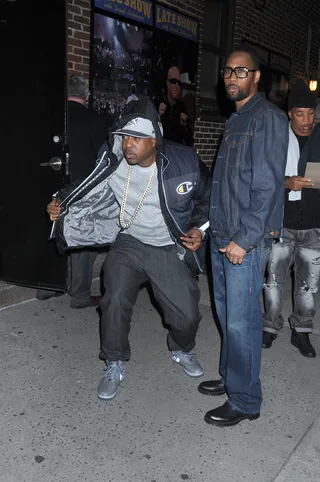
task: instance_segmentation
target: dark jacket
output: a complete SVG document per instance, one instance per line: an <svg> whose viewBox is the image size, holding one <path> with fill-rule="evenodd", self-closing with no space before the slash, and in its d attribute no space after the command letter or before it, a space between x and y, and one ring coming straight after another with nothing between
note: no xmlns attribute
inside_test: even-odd
<svg viewBox="0 0 320 482"><path fill-rule="evenodd" d="M172 106L168 100L165 102L167 106L165 113L161 119L163 126L163 135L164 139L170 140L179 143L192 146L193 142L193 135L189 125L185 126L181 124L180 117L182 113L187 114L187 110L184 102L179 99L178 98Z"/></svg>
<svg viewBox="0 0 320 482"><path fill-rule="evenodd" d="M286 114L265 99L263 94L257 93L241 108L231 115L226 127L214 170L210 210L210 227L213 235L230 239L247 251L259 245L263 238L279 238L282 225L284 197L284 184L288 142L288 122Z"/></svg>
<svg viewBox="0 0 320 482"><path fill-rule="evenodd" d="M288 197L290 191L286 190L285 200L284 223L284 227L291 229L302 230L309 229L320 228L320 189L310 189L304 188L301 192L301 200L297 201L289 201ZM304 176L306 168L307 162L320 162L320 124L317 124L314 128L303 150L300 155L298 166L298 176Z"/></svg>
<svg viewBox="0 0 320 482"><path fill-rule="evenodd" d="M103 125L103 121L93 112L80 103L73 101L68 101L68 135L70 150L70 177L72 182L85 179L94 169L99 149L107 137L107 128Z"/></svg>
<svg viewBox="0 0 320 482"><path fill-rule="evenodd" d="M204 242L194 255L185 248L180 239L181 235L187 232L193 227L199 227L208 220L208 214L210 191L209 171L200 160L192 148L177 144L163 141L159 128L159 116L151 101L137 101L129 103L111 130L116 130L122 127L131 119L138 116L150 119L153 123L156 132L158 152L157 161L160 204L164 218L172 237L176 242L179 256L184 259L193 272L202 269L204 258ZM60 251L68 249L109 244L113 242L120 231L119 222L119 206L112 191L108 185L108 178L118 167L123 157L121 136L111 136L109 141L103 145L100 151L100 160L96 168L87 179L76 188L69 188L57 194L58 199L63 199L62 206L64 210L57 223L55 233Z"/></svg>

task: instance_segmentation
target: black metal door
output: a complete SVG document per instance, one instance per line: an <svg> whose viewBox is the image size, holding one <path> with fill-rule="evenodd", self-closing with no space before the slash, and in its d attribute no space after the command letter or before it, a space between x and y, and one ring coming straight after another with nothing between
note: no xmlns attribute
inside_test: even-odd
<svg viewBox="0 0 320 482"><path fill-rule="evenodd" d="M0 0L1 82L1 97L0 116L1 120L0 151L1 165L0 188L0 279L25 286L64 289L66 282L66 258L58 256L54 243L47 243L51 227L46 211L46 205L51 200L51 195L64 185L65 180L66 100L66 0ZM48 164L53 159L57 171L48 166L41 168L41 164Z"/></svg>

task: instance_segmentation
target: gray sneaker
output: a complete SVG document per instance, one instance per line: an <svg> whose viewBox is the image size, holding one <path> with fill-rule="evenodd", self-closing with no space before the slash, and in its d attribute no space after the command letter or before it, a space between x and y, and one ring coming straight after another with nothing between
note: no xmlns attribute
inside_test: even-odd
<svg viewBox="0 0 320 482"><path fill-rule="evenodd" d="M103 400L108 400L113 399L116 395L119 384L123 381L125 372L124 367L125 362L119 361L114 361L107 364L106 372L104 376L100 382L98 389L98 397Z"/></svg>
<svg viewBox="0 0 320 482"><path fill-rule="evenodd" d="M202 376L204 372L203 369L193 353L189 352L177 351L172 351L171 357L173 361L183 366L183 368L186 374L192 377L198 377Z"/></svg>

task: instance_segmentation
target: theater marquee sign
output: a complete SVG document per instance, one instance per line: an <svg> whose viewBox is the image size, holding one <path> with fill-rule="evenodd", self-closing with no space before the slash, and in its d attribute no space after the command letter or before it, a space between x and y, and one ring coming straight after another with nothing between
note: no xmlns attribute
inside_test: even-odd
<svg viewBox="0 0 320 482"><path fill-rule="evenodd" d="M196 20L178 13L160 5L156 5L156 11L155 26L158 28L173 34L184 37L191 40L198 42L198 21Z"/></svg>
<svg viewBox="0 0 320 482"><path fill-rule="evenodd" d="M149 25L153 25L153 5L152 1L148 0L95 0L95 7L99 8L130 19L139 22Z"/></svg>

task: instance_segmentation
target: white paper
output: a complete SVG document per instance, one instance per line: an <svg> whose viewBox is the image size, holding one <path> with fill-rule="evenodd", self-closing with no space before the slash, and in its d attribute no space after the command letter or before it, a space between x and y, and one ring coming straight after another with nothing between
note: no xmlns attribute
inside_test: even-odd
<svg viewBox="0 0 320 482"><path fill-rule="evenodd" d="M311 179L311 182L315 185L312 188L320 189L320 162L308 162L306 168L306 169L304 177L307 178Z"/></svg>

